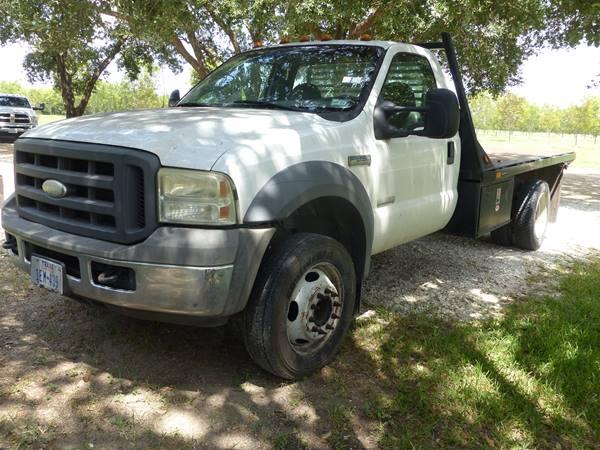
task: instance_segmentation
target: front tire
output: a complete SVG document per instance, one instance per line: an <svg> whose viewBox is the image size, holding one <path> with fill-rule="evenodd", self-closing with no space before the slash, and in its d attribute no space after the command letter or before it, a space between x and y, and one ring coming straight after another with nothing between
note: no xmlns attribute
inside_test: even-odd
<svg viewBox="0 0 600 450"><path fill-rule="evenodd" d="M291 236L277 246L266 258L262 265L250 300L243 316L243 332L245 345L251 358L265 370L285 379L295 379L315 371L333 360L351 324L356 298L356 276L353 261L345 247L337 241L326 236L308 233L300 233Z"/></svg>

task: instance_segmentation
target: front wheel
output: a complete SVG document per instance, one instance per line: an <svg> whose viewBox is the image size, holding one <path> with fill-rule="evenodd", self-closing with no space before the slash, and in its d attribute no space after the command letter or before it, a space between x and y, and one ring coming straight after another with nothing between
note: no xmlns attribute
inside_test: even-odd
<svg viewBox="0 0 600 450"><path fill-rule="evenodd" d="M356 277L353 261L345 247L334 239L319 234L301 233L290 236L268 255L262 265L250 300L243 317L243 330L245 345L252 359L265 370L286 379L294 379L310 373L329 363L335 356L351 323L356 297Z"/></svg>

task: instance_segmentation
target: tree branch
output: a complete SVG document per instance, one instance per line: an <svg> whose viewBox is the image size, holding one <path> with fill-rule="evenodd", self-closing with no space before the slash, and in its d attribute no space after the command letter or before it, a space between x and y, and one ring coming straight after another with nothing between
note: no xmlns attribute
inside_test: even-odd
<svg viewBox="0 0 600 450"><path fill-rule="evenodd" d="M241 53L241 48L235 33L229 24L225 21L219 16L210 8L206 7L207 12L213 20L223 31L228 37L234 49L235 54Z"/></svg>
<svg viewBox="0 0 600 450"><path fill-rule="evenodd" d="M91 76L86 83L79 104L75 110L77 115L82 115L85 109L98 80L102 74L118 54L121 50L126 40L118 40L98 66L93 71Z"/></svg>
<svg viewBox="0 0 600 450"><path fill-rule="evenodd" d="M204 56L203 49L194 32L195 31L187 31L186 34L189 42L193 50L196 60L200 63L204 63Z"/></svg>
<svg viewBox="0 0 600 450"><path fill-rule="evenodd" d="M174 35L171 39L171 43L175 48L178 53L187 61L198 74L202 77L206 75L208 71L204 64L196 59L185 47L178 36Z"/></svg>
<svg viewBox="0 0 600 450"><path fill-rule="evenodd" d="M381 5L374 10L363 20L355 25L349 32L349 38L356 38L371 29L377 21L393 4L393 2L389 2L389 3Z"/></svg>

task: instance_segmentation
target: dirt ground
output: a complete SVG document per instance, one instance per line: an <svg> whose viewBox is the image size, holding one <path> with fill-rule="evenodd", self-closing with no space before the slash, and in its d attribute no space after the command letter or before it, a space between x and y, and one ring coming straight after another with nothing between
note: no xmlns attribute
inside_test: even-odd
<svg viewBox="0 0 600 450"><path fill-rule="evenodd" d="M31 286L27 275L16 270L4 254L0 260L0 447L63 448L376 448L376 423L365 416L361 391L375 381L367 378L348 380L345 376L351 366L355 377L362 369L355 366L361 352L351 335L335 364L300 382L283 382L258 369L226 329L200 329L133 320L99 309L87 307ZM571 171L566 175L560 221L552 226L542 251L534 253L496 247L486 240L476 241L437 234L376 256L363 296L367 309L384 306L405 314L421 310L458 319L475 319L501 313L502 306L516 297L545 286L544 273L600 250L600 171ZM9 177L10 147L0 145L0 176ZM338 412L341 404L354 413L349 417Z"/></svg>

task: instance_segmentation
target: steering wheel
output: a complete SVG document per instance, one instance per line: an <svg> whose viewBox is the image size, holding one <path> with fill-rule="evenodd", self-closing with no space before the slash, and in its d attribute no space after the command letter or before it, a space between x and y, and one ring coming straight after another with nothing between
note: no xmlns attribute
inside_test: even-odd
<svg viewBox="0 0 600 450"><path fill-rule="evenodd" d="M302 83L293 88L290 95L290 99L297 100L318 100L322 98L321 92L317 86L311 83Z"/></svg>

